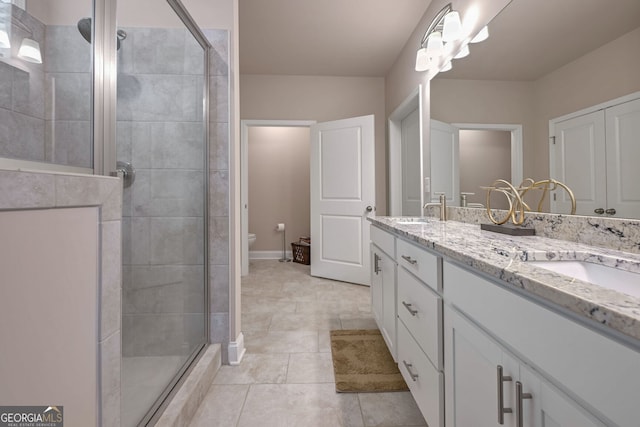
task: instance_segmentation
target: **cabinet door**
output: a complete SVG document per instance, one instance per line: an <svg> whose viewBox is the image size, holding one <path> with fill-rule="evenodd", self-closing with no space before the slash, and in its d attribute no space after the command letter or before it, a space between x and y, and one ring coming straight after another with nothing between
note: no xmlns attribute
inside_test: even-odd
<svg viewBox="0 0 640 427"><path fill-rule="evenodd" d="M497 372L498 366L502 366L502 350L483 333L460 315L449 307L445 307L445 425L462 427L477 426L489 427L500 425L498 415L499 391L503 391L504 396L508 396L512 386L512 381L499 382ZM513 414L504 413L504 425L513 426ZM503 367L503 375L514 377L514 373L510 371L510 367Z"/></svg>
<svg viewBox="0 0 640 427"><path fill-rule="evenodd" d="M370 288L372 309L374 317L392 356L395 361L397 356L396 333L397 329L396 322L396 265L394 260L387 255L375 244L371 244L372 261L371 284Z"/></svg>
<svg viewBox="0 0 640 427"><path fill-rule="evenodd" d="M554 131L555 143L550 146L551 172L552 177L566 184L574 193L576 200L576 214L583 215L594 215L594 209L606 209L605 158L605 130L604 115L602 111L592 113L556 123ZM557 190L551 200L551 210L555 213L569 213L571 208L570 200L565 191Z"/></svg>
<svg viewBox="0 0 640 427"><path fill-rule="evenodd" d="M396 266L395 261L385 254L381 254L379 262L380 273L382 277L382 297L383 323L381 331L386 343L395 362L397 359L397 333L396 296Z"/></svg>
<svg viewBox="0 0 640 427"><path fill-rule="evenodd" d="M381 261L382 251L375 245L371 243L371 258L372 256L371 265L372 265L370 290L372 311L379 328L383 329L383 296L382 285L383 281Z"/></svg>
<svg viewBox="0 0 640 427"><path fill-rule="evenodd" d="M623 218L640 218L640 174L640 168L638 168L638 159L640 159L640 145L637 140L640 133L640 99L610 107L605 110L606 123L607 205L607 209L615 209L615 216Z"/></svg>
<svg viewBox="0 0 640 427"><path fill-rule="evenodd" d="M596 419L567 395L553 386L524 364L520 364L519 371L519 380L522 385L522 392L531 394L531 398L522 400L523 418L522 427L606 427L603 423ZM514 402L514 408L518 405ZM519 416L516 410L515 415Z"/></svg>

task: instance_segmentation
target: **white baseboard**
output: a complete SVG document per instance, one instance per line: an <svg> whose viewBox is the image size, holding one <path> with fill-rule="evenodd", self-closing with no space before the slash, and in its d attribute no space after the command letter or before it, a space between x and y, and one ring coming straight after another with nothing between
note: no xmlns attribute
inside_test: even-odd
<svg viewBox="0 0 640 427"><path fill-rule="evenodd" d="M244 337L242 331L238 337L236 341L231 341L228 346L228 359L230 365L239 365L246 351L244 344Z"/></svg>
<svg viewBox="0 0 640 427"><path fill-rule="evenodd" d="M278 251L249 251L249 259L282 259L282 251L280 250ZM291 259L292 257L292 251L286 251L286 258Z"/></svg>

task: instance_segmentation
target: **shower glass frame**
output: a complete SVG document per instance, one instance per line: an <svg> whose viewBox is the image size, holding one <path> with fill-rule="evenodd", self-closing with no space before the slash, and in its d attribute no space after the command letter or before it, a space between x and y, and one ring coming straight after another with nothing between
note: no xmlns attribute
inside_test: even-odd
<svg viewBox="0 0 640 427"><path fill-rule="evenodd" d="M211 46L206 37L180 0L166 0L177 16L202 48L204 57L202 111L204 159L203 200L203 255L204 299L203 303L204 339L190 354L171 382L161 393L138 425L146 425L158 419L193 367L208 345L210 333L209 316L209 284L208 239L209 215L209 125L210 52ZM96 64L95 83L96 94L102 95L102 99L95 99L95 118L105 118L100 127L94 127L96 134L100 134L104 143L101 148L94 146L94 168L96 174L116 175L116 116L117 94L117 58L116 41L117 37L116 6L117 0L94 0L104 6L103 20L94 24L94 34L104 34L103 39L96 48L95 55L104 60L100 65Z"/></svg>

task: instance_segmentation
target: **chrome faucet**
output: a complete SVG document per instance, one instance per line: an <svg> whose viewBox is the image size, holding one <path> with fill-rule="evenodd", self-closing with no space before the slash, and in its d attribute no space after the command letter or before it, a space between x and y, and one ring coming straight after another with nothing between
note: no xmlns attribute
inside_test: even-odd
<svg viewBox="0 0 640 427"><path fill-rule="evenodd" d="M423 206L423 210L430 206L439 206L440 208L440 219L441 221L445 221L447 220L446 201L446 197L445 193L437 193L435 194L439 194L439 203L427 203Z"/></svg>
<svg viewBox="0 0 640 427"><path fill-rule="evenodd" d="M475 193L471 192L461 192L460 195L460 207L479 208L484 208L484 204L478 203L468 202L468 196L475 195Z"/></svg>

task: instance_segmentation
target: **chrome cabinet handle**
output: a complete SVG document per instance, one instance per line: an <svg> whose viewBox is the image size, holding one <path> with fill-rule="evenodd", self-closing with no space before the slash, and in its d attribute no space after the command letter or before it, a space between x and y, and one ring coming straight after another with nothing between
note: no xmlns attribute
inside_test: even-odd
<svg viewBox="0 0 640 427"><path fill-rule="evenodd" d="M612 208L608 208L610 209L606 209L605 213L609 215L614 215L616 214L616 210Z"/></svg>
<svg viewBox="0 0 640 427"><path fill-rule="evenodd" d="M374 272L377 276L381 269L379 265L379 262L381 259L378 255L374 253Z"/></svg>
<svg viewBox="0 0 640 427"><path fill-rule="evenodd" d="M417 316L415 315L419 312L418 311L411 308L413 304L407 303L404 301L402 301L402 303L404 306L409 312L412 316Z"/></svg>
<svg viewBox="0 0 640 427"><path fill-rule="evenodd" d="M516 385L516 409L517 427L523 427L524 424L523 419L523 399L532 399L532 393L523 393L522 386L523 386L521 382L517 380Z"/></svg>
<svg viewBox="0 0 640 427"><path fill-rule="evenodd" d="M404 360L403 359L403 363L409 374L412 380L412 381L416 382L419 377L419 375L414 373L411 370L412 366L413 365L408 363Z"/></svg>
<svg viewBox="0 0 640 427"><path fill-rule="evenodd" d="M512 381L512 376L503 376L503 368L500 364L497 367L497 392L498 400L497 398L498 406L498 423L503 426L504 422L504 413L512 413L512 408L504 408L504 395L503 382Z"/></svg>
<svg viewBox="0 0 640 427"><path fill-rule="evenodd" d="M371 206L367 206L366 209L367 212L371 212L373 211L373 207Z"/></svg>
<svg viewBox="0 0 640 427"><path fill-rule="evenodd" d="M413 265L417 264L417 260L412 259L411 257L406 255L402 255L401 257L409 263Z"/></svg>
<svg viewBox="0 0 640 427"><path fill-rule="evenodd" d="M605 212L606 211L602 208L596 208L598 209L594 209L594 213L600 215L604 214Z"/></svg>

